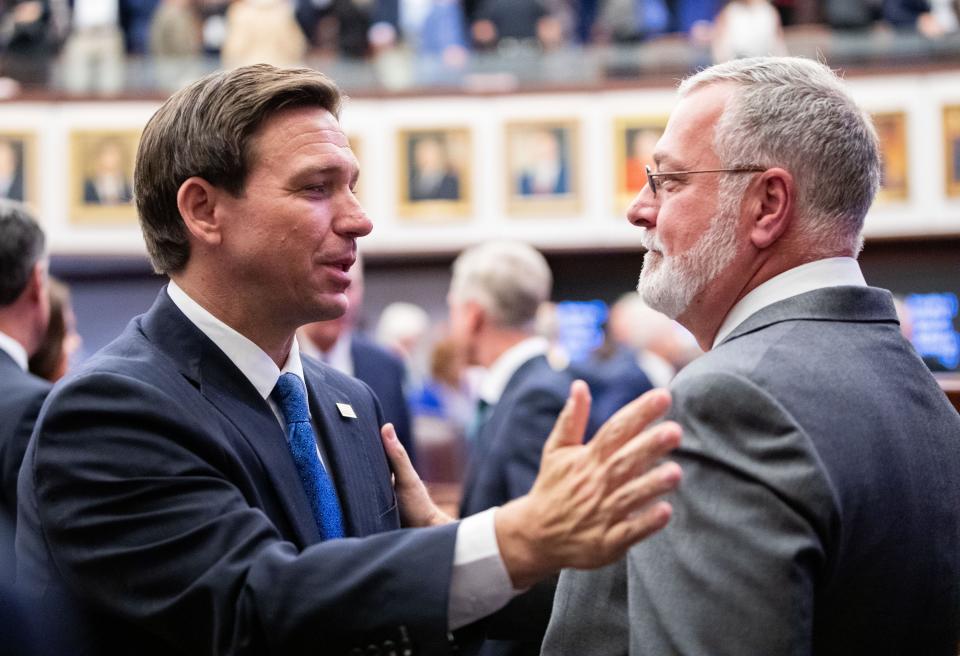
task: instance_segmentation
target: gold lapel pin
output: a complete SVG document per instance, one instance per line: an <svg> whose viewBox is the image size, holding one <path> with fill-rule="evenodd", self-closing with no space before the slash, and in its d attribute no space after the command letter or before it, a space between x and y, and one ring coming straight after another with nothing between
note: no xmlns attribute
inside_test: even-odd
<svg viewBox="0 0 960 656"><path fill-rule="evenodd" d="M336 405L342 417L347 418L352 418L356 420L357 416L351 405L347 403L341 403L337 402Z"/></svg>

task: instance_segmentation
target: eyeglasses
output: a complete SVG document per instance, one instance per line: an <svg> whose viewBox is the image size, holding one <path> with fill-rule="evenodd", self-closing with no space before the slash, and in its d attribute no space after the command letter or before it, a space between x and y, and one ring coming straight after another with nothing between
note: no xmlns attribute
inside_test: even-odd
<svg viewBox="0 0 960 656"><path fill-rule="evenodd" d="M645 167L648 184L655 198L657 191L657 186L656 179L662 177L669 177L702 173L753 173L767 171L766 167L753 166L749 167L718 169L697 170L685 171L674 171L653 173L650 164Z"/></svg>

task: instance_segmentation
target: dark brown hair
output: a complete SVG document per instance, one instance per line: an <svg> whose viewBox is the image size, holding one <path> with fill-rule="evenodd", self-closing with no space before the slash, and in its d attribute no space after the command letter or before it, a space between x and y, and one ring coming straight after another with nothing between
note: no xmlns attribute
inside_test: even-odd
<svg viewBox="0 0 960 656"><path fill-rule="evenodd" d="M314 105L338 115L342 97L335 83L320 72L302 68L278 68L264 63L209 75L177 92L166 101L147 123L141 138L137 154L134 181L134 194L142 231L154 269L159 273L177 272L185 266L190 255L187 232L177 206L177 193L183 182L194 175L237 196L241 195L254 156L252 145L257 131L264 122L281 110Z"/></svg>

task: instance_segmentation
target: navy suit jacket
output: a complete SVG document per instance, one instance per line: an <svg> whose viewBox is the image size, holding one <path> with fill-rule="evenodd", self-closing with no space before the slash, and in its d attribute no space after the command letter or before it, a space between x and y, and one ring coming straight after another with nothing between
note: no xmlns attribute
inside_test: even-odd
<svg viewBox="0 0 960 656"><path fill-rule="evenodd" d="M625 405L651 389L653 387L648 377L638 365L636 355L626 348L618 347L610 356L602 359L596 354L585 362L575 364L570 367L571 376L581 378L589 384L592 400L588 437L592 437L593 433L612 415Z"/></svg>
<svg viewBox="0 0 960 656"><path fill-rule="evenodd" d="M460 511L461 516L468 516L494 506L502 505L529 492L538 474L543 447L567 398L571 379L567 375L552 368L543 355L528 360L510 378L498 402L491 408L488 418L479 426L466 477ZM540 654L540 641L548 623L556 580L549 580L531 589L530 593L516 599L486 630L491 638L511 638L507 640L487 640L481 648L481 656L534 656Z"/></svg>
<svg viewBox="0 0 960 656"><path fill-rule="evenodd" d="M415 654L448 652L447 607L456 525L401 531L388 463L378 435L383 418L372 392L362 383L305 358L304 369L311 409L344 510L347 538L322 543L278 420L262 397L227 357L178 310L163 289L150 312L133 320L123 334L57 387L43 411L25 457L19 492L18 577L33 596L64 597L80 606L86 631L75 653L114 654L344 654L409 644ZM342 417L335 403L350 403L358 418Z"/></svg>
<svg viewBox="0 0 960 656"><path fill-rule="evenodd" d="M373 390L379 401L386 421L393 423L398 437L415 463L414 441L411 432L410 414L403 388L406 375L405 367L398 358L361 335L354 333L351 337L351 355L355 377L367 384Z"/></svg>
<svg viewBox="0 0 960 656"><path fill-rule="evenodd" d="M9 354L0 349L0 473L2 480L0 487L0 514L3 520L14 526L16 518L18 472L33 428L43 402L51 387L50 383L21 369ZM7 543L2 546L13 551L12 531L4 534Z"/></svg>

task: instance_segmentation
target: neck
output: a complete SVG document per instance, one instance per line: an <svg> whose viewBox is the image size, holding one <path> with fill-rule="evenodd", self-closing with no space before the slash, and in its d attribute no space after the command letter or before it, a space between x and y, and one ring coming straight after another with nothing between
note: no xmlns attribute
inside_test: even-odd
<svg viewBox="0 0 960 656"><path fill-rule="evenodd" d="M26 351L28 356L32 356L39 346L41 337L35 336L35 332L29 324L29 320L32 316L17 305L4 308L0 315L0 331L19 343Z"/></svg>
<svg viewBox="0 0 960 656"><path fill-rule="evenodd" d="M281 369L284 365L289 355L295 333L297 327L278 323L276 316L264 316L262 310L256 307L248 307L243 298L236 294L234 288L226 289L220 284L213 285L205 284L205 280L215 280L219 283L223 277L211 278L183 273L170 276L187 295L218 319L251 341L264 351Z"/></svg>
<svg viewBox="0 0 960 656"><path fill-rule="evenodd" d="M531 336L529 332L517 329L496 328L490 330L478 340L476 351L476 364L488 368L505 352L517 344Z"/></svg>

